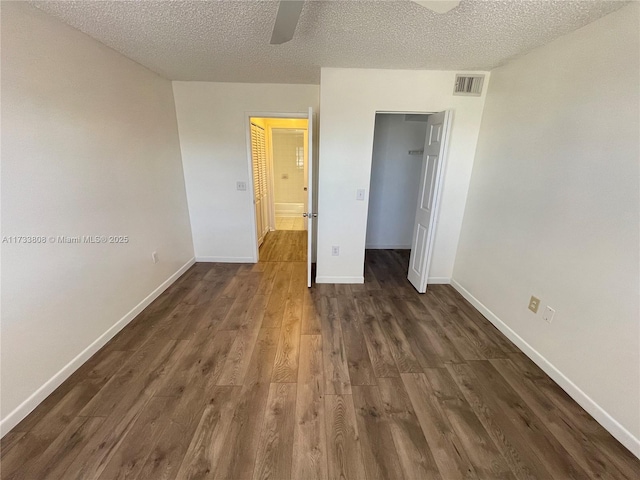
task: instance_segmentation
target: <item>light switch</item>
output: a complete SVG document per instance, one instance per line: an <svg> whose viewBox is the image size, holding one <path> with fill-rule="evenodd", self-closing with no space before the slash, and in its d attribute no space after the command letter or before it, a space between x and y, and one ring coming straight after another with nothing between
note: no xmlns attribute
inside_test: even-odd
<svg viewBox="0 0 640 480"><path fill-rule="evenodd" d="M534 296L531 296L530 299L529 306L528 304L528 309L532 311L532 312L537 314L540 303L540 299Z"/></svg>
<svg viewBox="0 0 640 480"><path fill-rule="evenodd" d="M365 197L365 189L358 189L357 191L356 200L360 201L364 201Z"/></svg>

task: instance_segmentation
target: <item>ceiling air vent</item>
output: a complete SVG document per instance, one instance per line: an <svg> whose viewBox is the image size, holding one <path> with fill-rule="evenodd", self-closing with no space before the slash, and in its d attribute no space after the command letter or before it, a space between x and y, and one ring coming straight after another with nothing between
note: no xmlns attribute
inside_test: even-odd
<svg viewBox="0 0 640 480"><path fill-rule="evenodd" d="M458 95L479 96L481 95L484 78L484 75L465 75L457 74L455 80L454 95Z"/></svg>

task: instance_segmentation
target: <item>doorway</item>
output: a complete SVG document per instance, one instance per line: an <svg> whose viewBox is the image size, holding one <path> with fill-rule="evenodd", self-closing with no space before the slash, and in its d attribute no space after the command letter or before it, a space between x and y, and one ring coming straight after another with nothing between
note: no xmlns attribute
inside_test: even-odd
<svg viewBox="0 0 640 480"><path fill-rule="evenodd" d="M312 164L313 113L310 109L307 114L248 115L248 137L255 221L256 260L265 261L294 261L307 263L308 286L311 286L311 256L313 233Z"/></svg>
<svg viewBox="0 0 640 480"><path fill-rule="evenodd" d="M426 292L440 194L450 118L448 112L434 113L410 113L382 112L376 114L375 122L365 254L369 261L391 255L406 266L408 281L421 293ZM375 275L365 267L365 280Z"/></svg>
<svg viewBox="0 0 640 480"><path fill-rule="evenodd" d="M308 161L307 154L308 133L306 120L298 120L299 126L290 128L274 127L270 130L271 135L270 140L273 171L275 229L289 231L307 231L306 218L302 214L306 212L307 172Z"/></svg>

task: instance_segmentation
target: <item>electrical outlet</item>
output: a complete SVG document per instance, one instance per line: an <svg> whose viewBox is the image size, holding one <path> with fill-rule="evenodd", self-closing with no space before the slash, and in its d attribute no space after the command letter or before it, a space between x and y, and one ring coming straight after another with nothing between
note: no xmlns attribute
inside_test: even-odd
<svg viewBox="0 0 640 480"><path fill-rule="evenodd" d="M246 191L247 189L247 183L243 181L238 181L236 184L236 189L239 191Z"/></svg>
<svg viewBox="0 0 640 480"><path fill-rule="evenodd" d="M158 263L159 260L157 252L153 251L151 255L152 256L152 260L154 264Z"/></svg>
<svg viewBox="0 0 640 480"><path fill-rule="evenodd" d="M357 189L357 191L356 200L360 201L364 201L365 197L365 189Z"/></svg>
<svg viewBox="0 0 640 480"><path fill-rule="evenodd" d="M332 256L339 256L339 246L332 246L331 252L332 254Z"/></svg>
<svg viewBox="0 0 640 480"><path fill-rule="evenodd" d="M540 299L534 296L531 296L528 308L530 310L534 313L537 313L539 308L540 303Z"/></svg>
<svg viewBox="0 0 640 480"><path fill-rule="evenodd" d="M548 306L547 305L543 313L543 317L542 318L547 322L551 324L555 313L555 310Z"/></svg>

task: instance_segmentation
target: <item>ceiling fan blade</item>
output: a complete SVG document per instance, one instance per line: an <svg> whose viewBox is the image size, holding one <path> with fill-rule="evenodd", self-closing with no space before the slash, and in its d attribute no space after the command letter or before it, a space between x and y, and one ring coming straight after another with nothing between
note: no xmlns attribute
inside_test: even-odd
<svg viewBox="0 0 640 480"><path fill-rule="evenodd" d="M293 37L304 3L304 1L292 0L280 0L270 44L281 44L290 41Z"/></svg>
<svg viewBox="0 0 640 480"><path fill-rule="evenodd" d="M429 0L431 1L423 0L413 0L414 2L435 12L435 13L442 14L446 13L455 8L460 4L460 0Z"/></svg>

